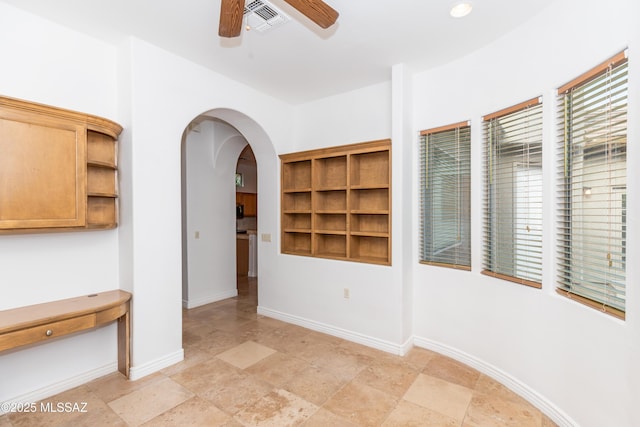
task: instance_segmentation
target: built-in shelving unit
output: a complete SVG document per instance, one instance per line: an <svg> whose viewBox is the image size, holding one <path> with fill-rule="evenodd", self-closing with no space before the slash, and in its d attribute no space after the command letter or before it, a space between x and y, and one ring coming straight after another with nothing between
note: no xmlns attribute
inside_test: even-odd
<svg viewBox="0 0 640 427"><path fill-rule="evenodd" d="M82 113L5 97L0 97L0 158L0 176L4 184L0 187L0 234L105 229L117 227L118 219L117 139L122 129L118 124L102 118Z"/></svg>
<svg viewBox="0 0 640 427"><path fill-rule="evenodd" d="M87 134L87 228L114 228L117 224L117 199L118 195L117 186L117 160L116 141L108 135L88 129Z"/></svg>
<svg viewBox="0 0 640 427"><path fill-rule="evenodd" d="M382 140L281 155L282 167L282 253L391 265L391 146L389 140Z"/></svg>

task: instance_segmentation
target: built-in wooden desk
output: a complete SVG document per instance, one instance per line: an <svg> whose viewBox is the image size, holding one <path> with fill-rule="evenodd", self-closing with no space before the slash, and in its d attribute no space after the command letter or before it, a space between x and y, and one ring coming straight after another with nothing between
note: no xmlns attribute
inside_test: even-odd
<svg viewBox="0 0 640 427"><path fill-rule="evenodd" d="M118 370L128 378L130 365L130 305L131 293L120 290L115 290L85 296L61 300L0 311L0 352L22 346L41 342L61 336L93 328L114 321L118 321Z"/></svg>

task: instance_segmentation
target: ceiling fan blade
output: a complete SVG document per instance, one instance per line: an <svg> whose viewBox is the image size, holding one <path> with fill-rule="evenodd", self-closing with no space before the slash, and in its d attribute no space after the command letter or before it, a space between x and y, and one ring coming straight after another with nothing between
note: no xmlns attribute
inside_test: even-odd
<svg viewBox="0 0 640 427"><path fill-rule="evenodd" d="M284 0L289 4L322 28L327 28L334 24L339 16L338 12L321 0Z"/></svg>
<svg viewBox="0 0 640 427"><path fill-rule="evenodd" d="M239 36L242 28L245 0L222 0L221 5L219 29L218 36L230 38Z"/></svg>

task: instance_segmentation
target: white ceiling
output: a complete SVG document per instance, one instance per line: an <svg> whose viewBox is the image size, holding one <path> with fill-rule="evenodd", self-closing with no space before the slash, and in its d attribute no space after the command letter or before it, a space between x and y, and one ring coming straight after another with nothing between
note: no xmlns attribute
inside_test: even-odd
<svg viewBox="0 0 640 427"><path fill-rule="evenodd" d="M290 103L296 104L389 80L393 64L404 63L416 70L434 67L465 55L510 31L557 0L472 0L474 11L466 18L456 19L449 16L449 10L456 0L324 0L340 13L337 23L325 31L320 29L282 0L269 0L292 18L290 22L264 33L245 31L238 39L221 39L217 34L220 0L0 0L93 36L116 43L126 36L132 35L200 64Z"/></svg>

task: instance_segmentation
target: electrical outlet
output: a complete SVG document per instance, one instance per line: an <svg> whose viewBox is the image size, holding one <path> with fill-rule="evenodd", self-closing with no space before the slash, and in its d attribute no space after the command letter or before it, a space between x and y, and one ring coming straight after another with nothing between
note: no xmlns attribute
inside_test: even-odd
<svg viewBox="0 0 640 427"><path fill-rule="evenodd" d="M269 233L264 233L262 234L261 235L261 240L264 242L271 242L271 234Z"/></svg>
<svg viewBox="0 0 640 427"><path fill-rule="evenodd" d="M345 299L349 299L350 297L350 292L349 288L344 288L343 291L343 296Z"/></svg>
<svg viewBox="0 0 640 427"><path fill-rule="evenodd" d="M200 237L200 233L199 231L195 231L195 239L199 239Z"/></svg>

